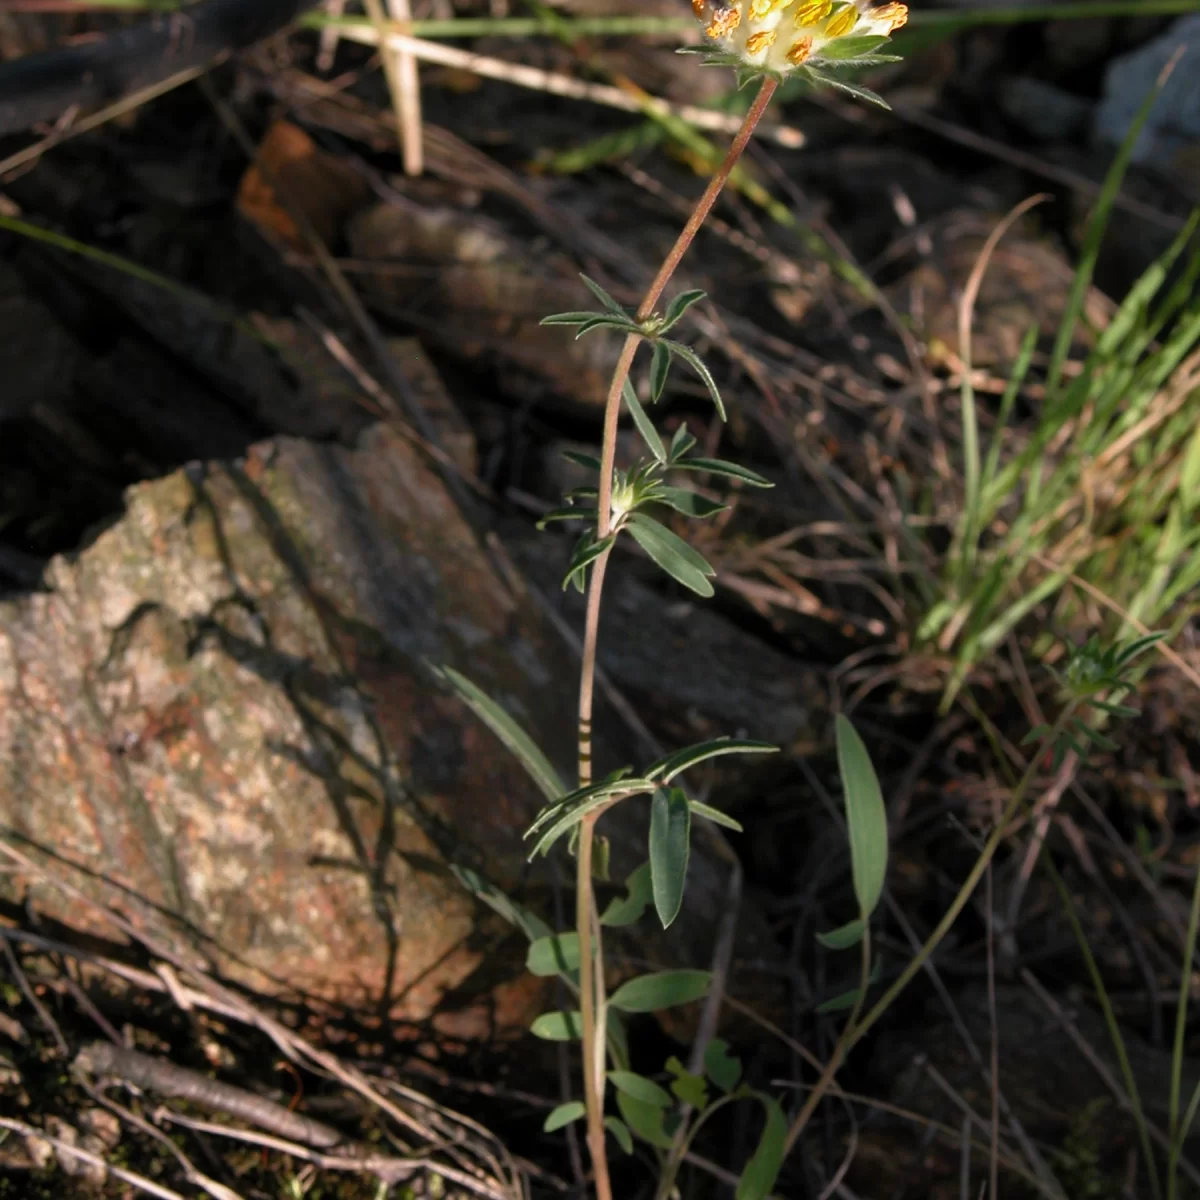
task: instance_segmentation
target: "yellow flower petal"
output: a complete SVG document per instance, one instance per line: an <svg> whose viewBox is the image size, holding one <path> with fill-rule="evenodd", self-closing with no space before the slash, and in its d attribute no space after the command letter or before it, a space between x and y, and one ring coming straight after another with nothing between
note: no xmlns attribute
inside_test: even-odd
<svg viewBox="0 0 1200 1200"><path fill-rule="evenodd" d="M786 55L787 61L794 66L800 66L811 56L813 48L813 37L805 36L797 39L792 45Z"/></svg>
<svg viewBox="0 0 1200 1200"><path fill-rule="evenodd" d="M869 15L874 20L883 23L887 23L887 32L890 34L903 27L908 21L909 12L907 4L894 0L878 8L871 10Z"/></svg>
<svg viewBox="0 0 1200 1200"><path fill-rule="evenodd" d="M692 6L694 14L697 20L704 20L705 12L707 5L706 0L692 0Z"/></svg>
<svg viewBox="0 0 1200 1200"><path fill-rule="evenodd" d="M767 49L775 42L777 35L775 30L757 32L749 37L746 42L746 51L751 55L755 55Z"/></svg>
<svg viewBox="0 0 1200 1200"><path fill-rule="evenodd" d="M859 15L853 5L849 5L830 18L824 30L825 36L832 39L840 37L850 32L857 23Z"/></svg>
<svg viewBox="0 0 1200 1200"><path fill-rule="evenodd" d="M736 29L741 21L741 10L736 8L718 9L713 14L711 22L705 31L707 37L716 40L726 37Z"/></svg>
<svg viewBox="0 0 1200 1200"><path fill-rule="evenodd" d="M815 25L830 14L833 0L802 0L794 15L794 24L800 28Z"/></svg>

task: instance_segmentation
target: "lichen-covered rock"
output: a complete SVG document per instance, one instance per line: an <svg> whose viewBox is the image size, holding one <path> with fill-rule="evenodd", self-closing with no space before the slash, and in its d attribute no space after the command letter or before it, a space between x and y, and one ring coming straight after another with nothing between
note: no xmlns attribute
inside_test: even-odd
<svg viewBox="0 0 1200 1200"><path fill-rule="evenodd" d="M430 675L429 663L445 662L468 674L530 729L567 776L571 760L574 671L538 609L510 591L438 477L399 434L377 425L349 449L284 439L255 446L243 462L196 466L129 490L126 514L75 557L52 562L45 591L0 604L0 834L34 847L77 887L125 909L139 926L256 989L387 1009L397 1018L422 1019L435 1012L444 1029L466 1034L521 1026L541 993L527 983L496 992L496 963L477 971L489 947L478 906L447 870L462 861L546 911L546 878L527 869L521 837L541 799L507 751ZM722 908L725 871L697 851L690 907L700 953ZM0 888L79 928L96 919L42 882L7 874ZM635 849L617 840L613 865L628 870ZM520 975L520 955L509 955L509 981Z"/></svg>
<svg viewBox="0 0 1200 1200"><path fill-rule="evenodd" d="M0 606L0 826L55 857L76 884L127 907L140 922L255 986L308 992L352 1002L391 995L405 1015L423 1015L473 968L474 905L445 870L451 853L472 854L501 885L516 885L522 872L521 832L537 806L537 794L501 746L430 679L424 662L447 661L469 674L561 753L570 745L569 709L542 631L490 570L479 544L437 479L398 435L376 426L353 451L288 440L256 446L244 463L197 467L130 490L126 515L72 561L57 559L48 573L51 590ZM36 904L79 923L52 891L36 890Z"/></svg>

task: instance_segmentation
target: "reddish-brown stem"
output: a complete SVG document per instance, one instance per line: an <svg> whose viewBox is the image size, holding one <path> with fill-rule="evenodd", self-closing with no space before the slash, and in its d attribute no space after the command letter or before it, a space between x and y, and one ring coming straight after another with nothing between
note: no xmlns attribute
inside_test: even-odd
<svg viewBox="0 0 1200 1200"><path fill-rule="evenodd" d="M599 813L581 822L577 854L577 930L579 938L582 1041L588 1144L594 1166L596 1200L611 1200L603 1120L605 1082L601 1049L603 1033L597 1026L602 1013L601 991L603 963L592 885L592 863L595 826ZM776 89L777 82L766 77L727 154L705 190L637 310L639 323L652 315L656 304L732 173ZM602 592L609 556L607 550L592 564L585 622L578 710L579 756L579 787L587 787L592 783L592 725L594 684ZM599 484L597 536L602 540L612 532L611 508L616 442L623 393L641 337L630 334L623 343L606 399Z"/></svg>

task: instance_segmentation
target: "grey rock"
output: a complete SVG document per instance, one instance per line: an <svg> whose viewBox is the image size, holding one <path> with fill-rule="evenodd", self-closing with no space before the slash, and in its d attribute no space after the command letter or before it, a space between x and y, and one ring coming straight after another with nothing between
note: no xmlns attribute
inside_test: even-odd
<svg viewBox="0 0 1200 1200"><path fill-rule="evenodd" d="M1088 100L1041 80L1022 75L1001 79L997 93L1000 106L1005 115L1020 125L1036 138L1047 141L1071 140L1086 134L1091 120L1093 106Z"/></svg>
<svg viewBox="0 0 1200 1200"><path fill-rule="evenodd" d="M1093 125L1093 139L1100 144L1117 145L1125 137L1136 114L1169 60L1183 47L1187 48L1163 89L1135 146L1133 158L1135 162L1167 170L1176 156L1200 139L1200 13L1180 19L1164 34L1131 53L1114 60L1106 74L1104 96L1096 112Z"/></svg>

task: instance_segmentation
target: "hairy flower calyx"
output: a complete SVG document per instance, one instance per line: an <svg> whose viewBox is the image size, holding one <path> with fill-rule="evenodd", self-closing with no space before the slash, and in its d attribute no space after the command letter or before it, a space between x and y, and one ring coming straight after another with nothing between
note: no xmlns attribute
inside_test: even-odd
<svg viewBox="0 0 1200 1200"><path fill-rule="evenodd" d="M692 0L696 17L704 23L706 39L732 62L761 74L785 75L807 64L869 62L875 50L908 20L908 5L894 0L872 8L869 0Z"/></svg>

